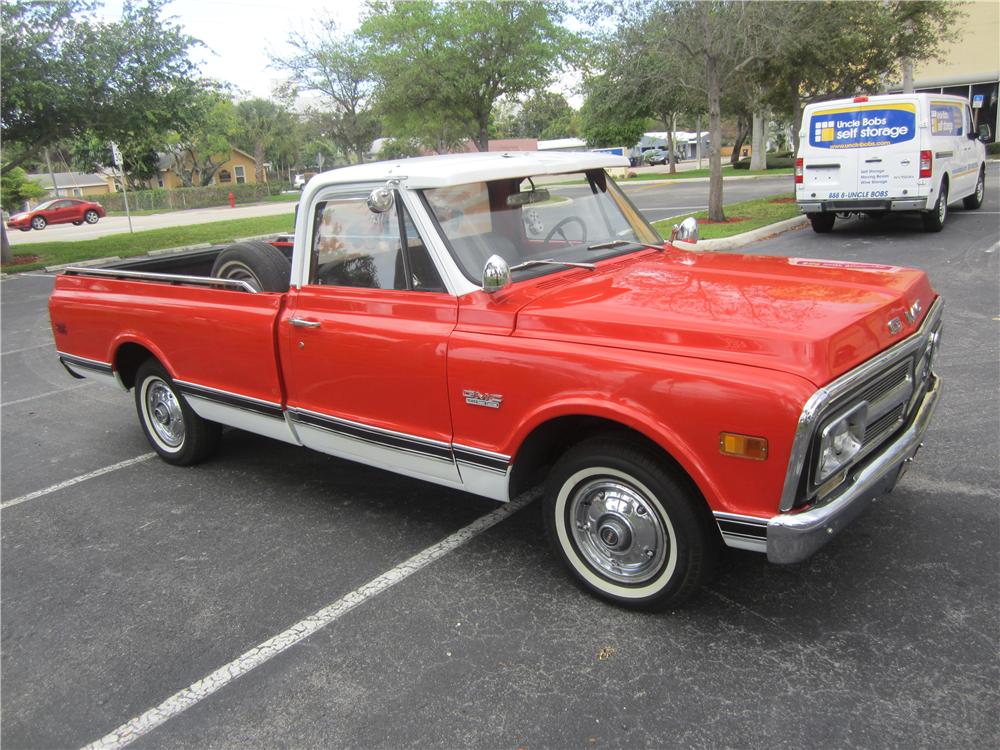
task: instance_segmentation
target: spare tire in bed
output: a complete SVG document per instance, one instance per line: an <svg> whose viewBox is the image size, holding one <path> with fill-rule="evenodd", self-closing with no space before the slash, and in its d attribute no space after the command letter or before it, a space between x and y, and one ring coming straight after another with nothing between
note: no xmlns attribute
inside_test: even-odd
<svg viewBox="0 0 1000 750"><path fill-rule="evenodd" d="M248 240L230 246L221 252L217 257L211 271L211 277L245 281L259 291L268 292L283 292L288 290L290 281L291 263L280 250L265 242L256 240Z"/></svg>

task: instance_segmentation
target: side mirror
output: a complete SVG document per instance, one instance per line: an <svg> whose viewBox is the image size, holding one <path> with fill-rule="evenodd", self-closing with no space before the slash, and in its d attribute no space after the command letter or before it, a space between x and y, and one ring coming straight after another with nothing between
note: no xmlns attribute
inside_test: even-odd
<svg viewBox="0 0 1000 750"><path fill-rule="evenodd" d="M979 140L985 143L989 142L992 136L992 134L989 124L980 124L978 130L978 134Z"/></svg>
<svg viewBox="0 0 1000 750"><path fill-rule="evenodd" d="M370 211L380 214L385 212L392 208L394 201L394 191L387 186L382 186L372 190L367 200L367 205Z"/></svg>
<svg viewBox="0 0 1000 750"><path fill-rule="evenodd" d="M673 226L670 240L671 244L677 241L686 242L692 244L696 244L698 240L698 229L697 220L693 217L688 217L678 225Z"/></svg>
<svg viewBox="0 0 1000 750"><path fill-rule="evenodd" d="M503 290L511 284L511 278L510 269L506 261L498 255L494 254L486 262L483 272L482 289L489 294L494 294Z"/></svg>

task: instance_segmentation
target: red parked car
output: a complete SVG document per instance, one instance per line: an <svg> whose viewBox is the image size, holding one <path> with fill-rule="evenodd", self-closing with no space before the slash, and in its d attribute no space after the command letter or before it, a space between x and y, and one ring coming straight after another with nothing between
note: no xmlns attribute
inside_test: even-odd
<svg viewBox="0 0 1000 750"><path fill-rule="evenodd" d="M40 204L30 211L17 213L11 216L7 223L8 228L27 231L31 229L42 230L49 224L67 223L71 222L75 225L80 225L84 223L93 224L106 215L106 211L100 203L78 199L66 198L57 198Z"/></svg>

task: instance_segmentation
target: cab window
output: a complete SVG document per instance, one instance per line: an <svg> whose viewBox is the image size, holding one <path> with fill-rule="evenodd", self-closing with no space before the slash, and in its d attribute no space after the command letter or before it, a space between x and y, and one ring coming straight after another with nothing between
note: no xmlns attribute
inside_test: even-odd
<svg viewBox="0 0 1000 750"><path fill-rule="evenodd" d="M963 134L963 111L960 105L944 102L936 103L932 102L930 107L931 121L931 136L959 136Z"/></svg>
<svg viewBox="0 0 1000 750"><path fill-rule="evenodd" d="M441 292L444 286L423 242L397 192L393 207L384 213L373 213L366 204L367 194L354 194L318 202L314 219L309 283L316 285Z"/></svg>

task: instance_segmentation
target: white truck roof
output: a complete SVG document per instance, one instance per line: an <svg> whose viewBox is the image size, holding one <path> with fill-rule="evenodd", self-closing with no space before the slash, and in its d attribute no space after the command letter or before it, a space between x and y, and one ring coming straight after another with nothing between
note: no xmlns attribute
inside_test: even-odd
<svg viewBox="0 0 1000 750"><path fill-rule="evenodd" d="M580 152L567 152L549 153L511 151L452 154L383 161L340 168L323 173L314 178L315 184L330 185L352 182L377 182L397 178L410 189L430 188L509 178L526 177L547 174L629 166L627 158L604 153Z"/></svg>

